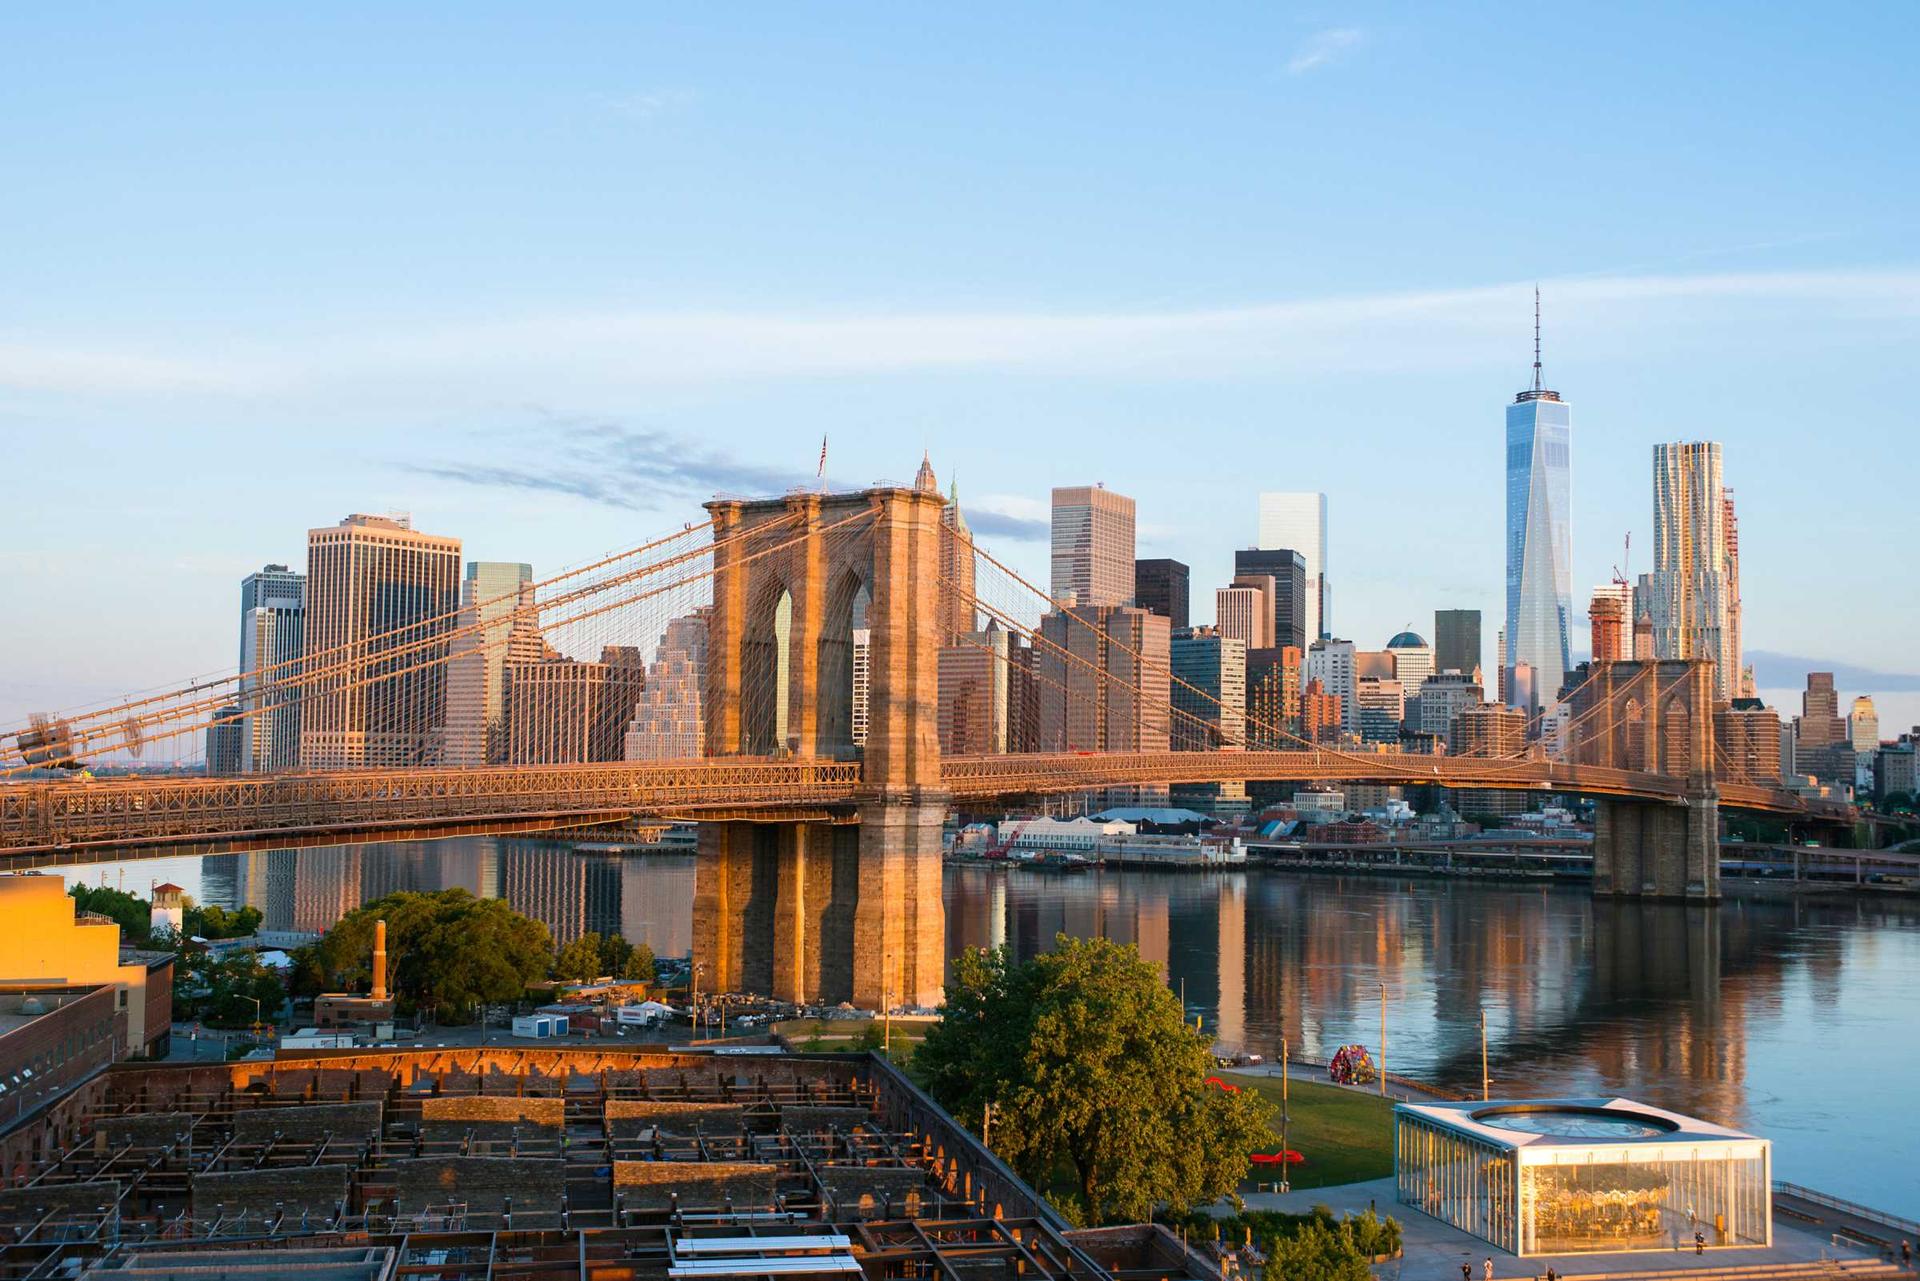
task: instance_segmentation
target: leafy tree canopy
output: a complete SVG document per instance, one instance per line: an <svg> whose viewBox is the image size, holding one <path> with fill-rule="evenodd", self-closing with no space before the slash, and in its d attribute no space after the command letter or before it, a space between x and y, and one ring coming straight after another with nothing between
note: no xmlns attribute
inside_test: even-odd
<svg viewBox="0 0 1920 1281"><path fill-rule="evenodd" d="M519 998L529 984L546 978L553 956L548 928L496 899L478 899L460 888L430 893L398 892L350 912L311 949L304 949L296 968L296 990L310 993L322 990L359 991L369 984L374 921L386 920L390 986L396 997L412 1005L432 1008L442 1017L465 1017L476 1004L505 1002Z"/></svg>
<svg viewBox="0 0 1920 1281"><path fill-rule="evenodd" d="M76 884L68 891L76 902L77 910L111 918L121 926L123 944L142 947L150 941L151 903L129 893L102 885L94 887Z"/></svg>
<svg viewBox="0 0 1920 1281"><path fill-rule="evenodd" d="M970 951L958 959L942 1016L916 1053L915 1064L934 1096L957 1115L978 1124L986 1105L992 1104L991 1146L1027 1180L1044 1189L1069 1172L1076 1189L1062 1209L1085 1222L1146 1219L1162 1203L1177 1211L1227 1195L1247 1173L1249 1152L1271 1141L1270 1106L1253 1091L1227 1093L1205 1083L1215 1067L1207 1039L1186 1023L1175 997L1133 946L1059 936L1052 951L1021 965L1011 964L1004 949Z"/></svg>
<svg viewBox="0 0 1920 1281"><path fill-rule="evenodd" d="M552 978L562 982L588 982L602 975L602 937L596 933L589 932L571 941L559 949L553 965Z"/></svg>
<svg viewBox="0 0 1920 1281"><path fill-rule="evenodd" d="M187 937L213 940L249 937L256 933L263 919L261 911L254 906L244 906L232 912L218 905L200 905L189 900L183 914L183 929Z"/></svg>
<svg viewBox="0 0 1920 1281"><path fill-rule="evenodd" d="M656 956L648 944L642 943L632 947L621 963L613 972L628 981L651 984L657 980Z"/></svg>

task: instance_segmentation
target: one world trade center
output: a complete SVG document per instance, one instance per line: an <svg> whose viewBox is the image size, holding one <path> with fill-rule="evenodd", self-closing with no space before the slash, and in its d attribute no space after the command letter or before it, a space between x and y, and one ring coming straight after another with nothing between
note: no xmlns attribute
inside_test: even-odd
<svg viewBox="0 0 1920 1281"><path fill-rule="evenodd" d="M1559 394L1542 385L1539 339L1539 296L1536 288L1534 386L1517 394L1506 415L1506 591L1504 672L1507 704L1536 712L1556 700L1570 666L1570 472L1571 410Z"/></svg>

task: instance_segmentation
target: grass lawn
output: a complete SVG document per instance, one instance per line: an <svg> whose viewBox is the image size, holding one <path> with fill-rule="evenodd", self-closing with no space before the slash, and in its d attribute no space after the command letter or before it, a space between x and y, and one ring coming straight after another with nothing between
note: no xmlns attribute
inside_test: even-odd
<svg viewBox="0 0 1920 1281"><path fill-rule="evenodd" d="M786 1038L795 1049L804 1050L817 1040L819 1050L828 1052L845 1051L856 1048L858 1042L871 1029L878 1033L883 1026L880 1020L839 1020L793 1019L774 1024L770 1030ZM905 1049L916 1048L931 1026L931 1021L894 1018L892 1030L892 1043L897 1057Z"/></svg>
<svg viewBox="0 0 1920 1281"><path fill-rule="evenodd" d="M1292 1080L1289 1084L1291 1122L1287 1143L1306 1158L1303 1164L1292 1167L1289 1177L1294 1188L1307 1189L1385 1177L1393 1174L1391 1102L1378 1096L1331 1085ZM1281 1084L1278 1077L1222 1071L1221 1076L1244 1089L1255 1089L1275 1106L1273 1125L1277 1149ZM1255 1179L1269 1179L1268 1167L1255 1167Z"/></svg>

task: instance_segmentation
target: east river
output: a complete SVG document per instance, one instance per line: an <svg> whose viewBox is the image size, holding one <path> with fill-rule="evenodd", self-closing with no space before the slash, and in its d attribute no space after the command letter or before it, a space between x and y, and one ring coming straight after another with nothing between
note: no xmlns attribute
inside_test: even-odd
<svg viewBox="0 0 1920 1281"><path fill-rule="evenodd" d="M1384 983L1389 1070L1467 1090L1480 1088L1480 1016L1485 1012L1493 1095L1627 1096L1754 1131L1775 1141L1775 1176L1910 1216L1920 1215L1916 1096L1920 1091L1920 903L1889 898L1731 899L1716 909L1594 903L1581 889L1273 873L1036 872L950 866L945 883L950 948L1006 944L1018 958L1046 949L1057 933L1130 941L1158 963L1223 1045L1275 1057L1284 1035L1295 1054L1323 1061L1340 1044L1359 1041L1377 1054ZM586 930L619 931L667 956L689 951L694 861L688 856L581 854L565 842L468 839L434 843L273 852L66 869L67 879L121 886L144 897L153 881L172 879L204 902L261 907L268 929L322 931L354 906L396 890L457 887L507 899L566 939Z"/></svg>

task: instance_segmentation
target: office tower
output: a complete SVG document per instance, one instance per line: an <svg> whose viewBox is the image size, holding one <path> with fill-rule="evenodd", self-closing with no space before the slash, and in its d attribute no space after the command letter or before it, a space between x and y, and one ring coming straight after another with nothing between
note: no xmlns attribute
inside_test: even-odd
<svg viewBox="0 0 1920 1281"><path fill-rule="evenodd" d="M1654 446L1654 570L1640 577L1634 604L1636 619L1644 613L1651 627L1655 659L1703 659L1715 662L1714 683L1716 701L1729 701L1734 694L1740 678L1740 657L1731 647L1728 572L1730 566L1720 444L1716 442L1664 443Z"/></svg>
<svg viewBox="0 0 1920 1281"><path fill-rule="evenodd" d="M1858 754L1872 753L1880 746L1879 721L1876 708L1871 696L1861 695L1853 700L1848 720L1848 737L1853 750Z"/></svg>
<svg viewBox="0 0 1920 1281"><path fill-rule="evenodd" d="M1257 545L1262 550L1292 549L1302 557L1304 589L1302 615L1303 637L1298 643L1304 646L1331 634L1331 590L1328 580L1328 522L1326 494L1316 492L1272 492L1259 495Z"/></svg>
<svg viewBox="0 0 1920 1281"><path fill-rule="evenodd" d="M439 760L445 765L469 767L504 761L506 740L504 676L516 624L522 637L537 633L531 565L515 562L468 562L461 586L461 602L446 676L446 718ZM520 662L539 657L523 652L513 656Z"/></svg>
<svg viewBox="0 0 1920 1281"><path fill-rule="evenodd" d="M242 718L242 709L237 703L216 710L205 733L206 772L210 775L221 776L241 773L242 745L246 723Z"/></svg>
<svg viewBox="0 0 1920 1281"><path fill-rule="evenodd" d="M1435 652L1420 635L1409 631L1404 631L1391 638L1387 644L1387 651L1391 660L1391 678L1399 682L1407 698L1416 697L1425 681L1435 673Z"/></svg>
<svg viewBox="0 0 1920 1281"><path fill-rule="evenodd" d="M1169 558L1135 560L1135 604L1168 618L1174 632L1189 627L1190 583L1190 569L1185 563Z"/></svg>
<svg viewBox="0 0 1920 1281"><path fill-rule="evenodd" d="M1088 607L1130 606L1134 601L1135 501L1101 486L1055 487L1052 491L1051 547L1052 555L1051 596L1057 601Z"/></svg>
<svg viewBox="0 0 1920 1281"><path fill-rule="evenodd" d="M1216 628L1200 628L1174 636L1171 641L1172 697L1171 747L1177 751L1242 751L1246 746L1246 647L1242 641L1221 634ZM1173 785L1171 794L1174 804L1197 809L1246 808L1247 792L1245 780Z"/></svg>
<svg viewBox="0 0 1920 1281"><path fill-rule="evenodd" d="M1750 784L1777 785L1781 780L1782 728L1779 716L1756 698L1740 698L1714 711L1714 726L1717 770L1722 781Z"/></svg>
<svg viewBox="0 0 1920 1281"><path fill-rule="evenodd" d="M1135 607L1108 607L1048 613L1041 620L1042 645L1036 647L1035 661L1038 749L1045 751L1148 751L1169 749L1170 659L1171 628L1168 619Z"/></svg>
<svg viewBox="0 0 1920 1281"><path fill-rule="evenodd" d="M599 662L585 662L557 656L530 663L511 663L506 669L507 760L512 764L565 764L612 761L622 759L625 732L643 695L646 663L638 648L626 646L605 646Z"/></svg>
<svg viewBox="0 0 1920 1281"><path fill-rule="evenodd" d="M1319 678L1309 678L1301 694L1301 709L1302 737L1314 744L1338 743L1343 734L1343 700L1337 695L1327 693Z"/></svg>
<svg viewBox="0 0 1920 1281"><path fill-rule="evenodd" d="M1216 624L1221 634L1238 640L1250 649L1272 648L1272 632L1273 614L1272 604L1273 580L1268 576L1250 577L1236 578L1234 586L1216 590Z"/></svg>
<svg viewBox="0 0 1920 1281"><path fill-rule="evenodd" d="M1629 583L1616 579L1594 588L1589 601L1590 653L1594 662L1617 662L1633 660L1633 589Z"/></svg>
<svg viewBox="0 0 1920 1281"><path fill-rule="evenodd" d="M1407 715L1408 724L1422 733L1433 735L1443 741L1450 741L1454 720L1467 708L1480 706L1485 700L1483 685L1471 675L1454 670L1437 673L1422 684L1417 698L1411 702Z"/></svg>
<svg viewBox="0 0 1920 1281"><path fill-rule="evenodd" d="M1544 388L1541 376L1537 290L1533 387L1518 394L1506 413L1506 599L1502 669L1507 675L1503 697L1510 705L1518 705L1512 669L1524 665L1532 670L1531 688L1548 700L1560 689L1570 668L1570 478L1571 408L1557 392Z"/></svg>
<svg viewBox="0 0 1920 1281"><path fill-rule="evenodd" d="M305 618L305 576L276 563L242 579L238 701L244 720L234 728L238 735L235 771L249 773L286 771L299 763L300 692L295 682L303 649Z"/></svg>
<svg viewBox="0 0 1920 1281"><path fill-rule="evenodd" d="M1439 672L1454 671L1471 677L1482 665L1481 611L1473 609L1444 609L1435 611L1435 670Z"/></svg>
<svg viewBox="0 0 1920 1281"><path fill-rule="evenodd" d="M1794 772L1825 781L1852 777L1854 753L1847 735L1847 723L1838 714L1834 678L1832 672L1808 672L1802 714L1793 721Z"/></svg>
<svg viewBox="0 0 1920 1281"><path fill-rule="evenodd" d="M942 645L953 644L956 637L974 630L976 610L971 598L975 591L976 561L969 528L958 504L957 482L950 482L948 500L940 518L943 532L938 557L938 572L942 582L938 598ZM916 481L916 489L937 494L938 485L928 457L924 455ZM864 733L856 741L864 743Z"/></svg>
<svg viewBox="0 0 1920 1281"><path fill-rule="evenodd" d="M624 736L622 755L627 760L685 759L705 756L703 706L709 608L704 606L691 615L669 620Z"/></svg>
<svg viewBox="0 0 1920 1281"><path fill-rule="evenodd" d="M408 518L354 514L336 526L309 530L306 615L302 667L310 676L321 663L334 670L307 686L302 701L299 764L310 769L415 766L429 762L444 725L446 639L457 611L461 568L461 540L414 531Z"/></svg>
<svg viewBox="0 0 1920 1281"><path fill-rule="evenodd" d="M1400 682L1394 679L1369 676L1356 681L1355 694L1358 728L1362 741L1370 743L1397 743L1405 713L1404 691Z"/></svg>
<svg viewBox="0 0 1920 1281"><path fill-rule="evenodd" d="M1250 747L1257 750L1288 750L1299 746L1298 737L1303 737L1300 724L1303 651L1297 646L1248 649L1246 674L1248 738Z"/></svg>
<svg viewBox="0 0 1920 1281"><path fill-rule="evenodd" d="M990 620L986 629L967 634L956 644L943 647L938 658L938 728L941 750L944 755L996 754L1011 751L1021 663L1014 652L1025 648L1020 638L1000 628L996 620Z"/></svg>
<svg viewBox="0 0 1920 1281"><path fill-rule="evenodd" d="M1273 618L1270 644L1279 647L1294 645L1304 649L1317 635L1310 631L1307 610L1311 597L1304 553L1285 547L1235 550L1235 585L1265 577L1273 580L1272 605Z"/></svg>
<svg viewBox="0 0 1920 1281"><path fill-rule="evenodd" d="M1173 680L1171 693L1174 715L1171 727L1171 749L1180 751L1239 750L1246 746L1246 694L1247 648L1242 640L1225 635L1215 628L1200 628L1172 637L1170 647Z"/></svg>

